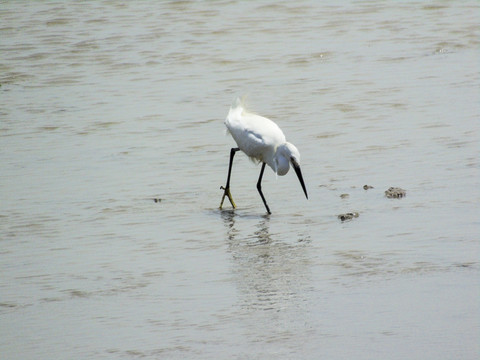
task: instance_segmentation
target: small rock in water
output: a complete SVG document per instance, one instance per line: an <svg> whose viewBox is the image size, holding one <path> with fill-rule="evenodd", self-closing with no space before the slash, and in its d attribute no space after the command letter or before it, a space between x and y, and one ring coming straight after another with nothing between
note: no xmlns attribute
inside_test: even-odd
<svg viewBox="0 0 480 360"><path fill-rule="evenodd" d="M401 198L406 196L406 190L396 187L390 187L389 189L385 191L385 196L388 198Z"/></svg>
<svg viewBox="0 0 480 360"><path fill-rule="evenodd" d="M340 195L340 196L342 199L350 197L349 196L349 194L345 193L343 194Z"/></svg>
<svg viewBox="0 0 480 360"><path fill-rule="evenodd" d="M350 212L352 213L347 213L338 215L338 217L342 222L348 220L353 220L351 219L359 217L359 213L357 212Z"/></svg>
<svg viewBox="0 0 480 360"><path fill-rule="evenodd" d="M368 185L364 185L363 188L365 190L373 189L373 186Z"/></svg>

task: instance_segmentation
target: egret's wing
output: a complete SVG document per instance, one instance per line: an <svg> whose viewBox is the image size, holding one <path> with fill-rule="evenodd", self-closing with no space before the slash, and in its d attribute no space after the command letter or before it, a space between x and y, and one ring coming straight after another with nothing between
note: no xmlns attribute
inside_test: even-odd
<svg viewBox="0 0 480 360"><path fill-rule="evenodd" d="M277 146L285 142L285 137L282 131L275 122L269 119L259 115L247 113L242 117L242 121L244 125L245 129L249 134L253 141L255 137L255 140L267 146Z"/></svg>
<svg viewBox="0 0 480 360"><path fill-rule="evenodd" d="M264 117L254 114L248 113L244 113L241 120L245 140L243 145L244 149L239 145L240 147L247 155L260 161L270 163L277 146L285 142L285 136L279 127L272 121Z"/></svg>

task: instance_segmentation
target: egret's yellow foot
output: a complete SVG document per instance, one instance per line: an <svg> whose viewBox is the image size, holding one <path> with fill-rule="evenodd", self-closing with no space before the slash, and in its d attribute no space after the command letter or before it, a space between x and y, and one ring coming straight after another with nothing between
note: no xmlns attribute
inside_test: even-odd
<svg viewBox="0 0 480 360"><path fill-rule="evenodd" d="M223 204L225 197L226 196L227 196L233 208L236 208L236 205L234 201L230 192L229 188L225 188L222 186L219 188L224 190L224 194L223 194L221 202L219 208L222 209Z"/></svg>

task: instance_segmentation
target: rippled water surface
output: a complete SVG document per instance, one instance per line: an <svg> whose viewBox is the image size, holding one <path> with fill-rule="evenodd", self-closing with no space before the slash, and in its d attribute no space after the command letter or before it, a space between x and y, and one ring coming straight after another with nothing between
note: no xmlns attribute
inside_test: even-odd
<svg viewBox="0 0 480 360"><path fill-rule="evenodd" d="M156 2L0 1L0 351L2 359L146 358L157 359L476 359L480 354L479 272L480 202L479 145L479 4L474 1L346 2L192 1ZM225 134L223 122L234 97L247 93L252 109L275 120L301 152L303 172L310 198L306 201L294 172L278 178L267 167L262 187L273 214L268 217L255 187L260 168L240 153L236 156L232 176L232 192L239 208L218 209L227 173L229 149L236 144ZM408 196L389 200L383 192L391 186L404 188ZM359 217L342 223L336 215L358 211Z"/></svg>

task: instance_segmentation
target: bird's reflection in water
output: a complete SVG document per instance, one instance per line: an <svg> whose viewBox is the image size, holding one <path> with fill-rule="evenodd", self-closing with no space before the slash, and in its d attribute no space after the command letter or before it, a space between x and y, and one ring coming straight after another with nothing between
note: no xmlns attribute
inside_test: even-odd
<svg viewBox="0 0 480 360"><path fill-rule="evenodd" d="M234 239L236 230L235 229L235 214L234 210L222 210L221 213L224 223L227 229L227 238L230 242Z"/></svg>
<svg viewBox="0 0 480 360"><path fill-rule="evenodd" d="M269 215L265 215L260 218L259 222L255 226L256 230L252 234L245 236L239 234L239 230L236 229L236 218L243 218L247 220L252 218L248 216L237 215L234 210L227 211L225 210L221 212L224 223L227 230L227 238L229 242L230 247L237 245L241 245L243 244L237 243L238 239L237 239L240 235L244 241L243 245L249 246L253 246L258 245L269 243L272 241L269 231ZM251 224L246 225L251 227Z"/></svg>
<svg viewBox="0 0 480 360"><path fill-rule="evenodd" d="M258 244L268 244L272 242L269 231L269 218L270 217L266 216L257 224L257 229L254 233L253 236L253 240Z"/></svg>
<svg viewBox="0 0 480 360"><path fill-rule="evenodd" d="M242 310L260 320L261 314L251 314L251 312L285 313L288 319L297 318L292 314L300 311L299 316L305 325L304 313L303 309L305 305L308 285L308 278L310 274L307 247L309 243L300 241L289 242L282 239L283 234L274 235L270 234L270 216L265 216L259 219L236 214L232 211L223 211L222 215L227 232L226 240L233 260L233 273L240 296L239 303ZM264 320L270 322L271 318Z"/></svg>

